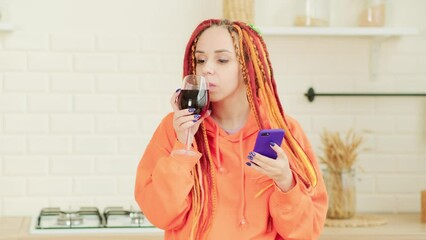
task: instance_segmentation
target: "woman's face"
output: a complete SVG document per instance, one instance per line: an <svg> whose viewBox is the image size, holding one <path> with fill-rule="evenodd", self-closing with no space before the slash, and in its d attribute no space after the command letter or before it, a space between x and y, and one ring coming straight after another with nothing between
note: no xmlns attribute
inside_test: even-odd
<svg viewBox="0 0 426 240"><path fill-rule="evenodd" d="M205 30L199 38L196 47L195 55L196 69L196 74L204 76L209 82L210 102L217 102L235 96L239 96L245 89L239 63L237 58L232 38L229 32L226 28L213 26Z"/></svg>

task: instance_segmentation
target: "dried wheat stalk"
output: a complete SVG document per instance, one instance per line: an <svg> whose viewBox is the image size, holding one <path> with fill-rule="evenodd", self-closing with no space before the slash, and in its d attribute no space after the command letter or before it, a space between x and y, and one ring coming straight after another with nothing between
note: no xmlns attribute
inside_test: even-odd
<svg viewBox="0 0 426 240"><path fill-rule="evenodd" d="M323 144L323 148L325 155L320 158L321 162L326 164L329 169L333 171L341 171L348 170L352 169L355 163L358 156L358 149L363 142L363 138L357 134L351 129L346 135L345 139L343 141L338 132L329 132L325 129L321 139Z"/></svg>
<svg viewBox="0 0 426 240"><path fill-rule="evenodd" d="M353 179L350 175L353 174L353 168L358 156L358 149L363 141L363 137L359 136L351 129L347 134L344 140L340 138L340 134L336 132L332 133L325 130L321 138L323 144L324 156L320 157L320 161L326 164L328 170L326 176L326 183L330 198L329 201L329 208L327 214L328 218L349 218L355 215L355 191Z"/></svg>

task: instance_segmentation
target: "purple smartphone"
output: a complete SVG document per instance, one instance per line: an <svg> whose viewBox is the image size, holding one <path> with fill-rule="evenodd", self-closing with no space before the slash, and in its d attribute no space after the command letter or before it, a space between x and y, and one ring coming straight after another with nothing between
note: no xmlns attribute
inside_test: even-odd
<svg viewBox="0 0 426 240"><path fill-rule="evenodd" d="M281 146L284 136L284 130L282 129L265 129L259 131L257 137L254 149L253 151L273 159L277 159L277 154L271 147L269 142L273 142Z"/></svg>

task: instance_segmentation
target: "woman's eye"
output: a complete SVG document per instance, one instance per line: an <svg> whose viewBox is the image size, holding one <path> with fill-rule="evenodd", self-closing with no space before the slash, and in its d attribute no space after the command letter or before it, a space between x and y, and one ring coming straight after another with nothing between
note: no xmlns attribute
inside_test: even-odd
<svg viewBox="0 0 426 240"><path fill-rule="evenodd" d="M226 63L230 60L226 59L219 59L218 61L221 63Z"/></svg>
<svg viewBox="0 0 426 240"><path fill-rule="evenodd" d="M201 64L205 62L205 60L203 59L196 59L196 63L199 64Z"/></svg>

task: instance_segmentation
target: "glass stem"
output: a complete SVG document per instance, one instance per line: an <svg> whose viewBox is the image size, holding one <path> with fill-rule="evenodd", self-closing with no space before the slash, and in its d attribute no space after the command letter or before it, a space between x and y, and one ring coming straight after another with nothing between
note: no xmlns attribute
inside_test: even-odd
<svg viewBox="0 0 426 240"><path fill-rule="evenodd" d="M186 150L189 151L191 150L192 141L192 137L191 130L193 128L189 128L187 132L186 143Z"/></svg>

